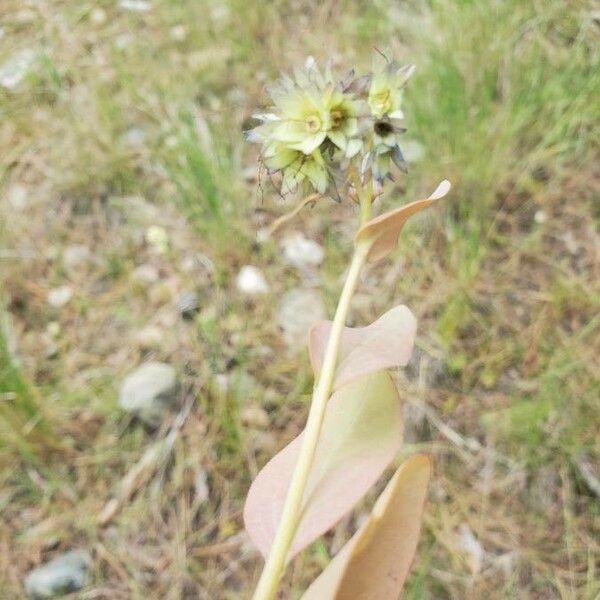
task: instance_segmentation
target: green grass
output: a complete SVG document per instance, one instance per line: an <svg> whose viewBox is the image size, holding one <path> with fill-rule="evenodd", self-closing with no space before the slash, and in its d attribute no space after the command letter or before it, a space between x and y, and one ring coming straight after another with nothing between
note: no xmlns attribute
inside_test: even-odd
<svg viewBox="0 0 600 600"><path fill-rule="evenodd" d="M7 317L0 312L0 460L3 456L8 457L15 452L28 462L38 464L43 461L44 452L56 447L56 440L52 434L50 425L42 412L40 396L36 389L26 378L17 365L15 359L10 350L7 335Z"/></svg>
<svg viewBox="0 0 600 600"><path fill-rule="evenodd" d="M180 116L179 126L174 135L173 150L166 160L167 170L178 191L178 201L186 215L195 223L201 233L216 232L222 236L226 228L224 198L225 185L218 186L217 182L231 181L231 170L227 171L219 160L218 144L205 126L204 132L205 140L201 139L194 117L189 112ZM220 151L221 159L226 158L226 153Z"/></svg>

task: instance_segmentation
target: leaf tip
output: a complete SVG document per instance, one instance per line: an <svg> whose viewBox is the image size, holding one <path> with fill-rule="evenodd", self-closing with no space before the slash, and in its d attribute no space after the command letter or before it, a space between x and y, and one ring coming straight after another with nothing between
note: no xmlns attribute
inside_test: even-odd
<svg viewBox="0 0 600 600"><path fill-rule="evenodd" d="M434 191L429 197L430 200L437 200L442 198L447 195L451 188L451 184L449 180L443 179Z"/></svg>

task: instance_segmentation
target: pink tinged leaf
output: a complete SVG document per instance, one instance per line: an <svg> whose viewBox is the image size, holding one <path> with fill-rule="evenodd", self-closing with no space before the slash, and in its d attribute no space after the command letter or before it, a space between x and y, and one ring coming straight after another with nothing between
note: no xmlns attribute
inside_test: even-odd
<svg viewBox="0 0 600 600"><path fill-rule="evenodd" d="M344 328L339 349L339 360L334 382L334 389L338 389L353 379L375 371L407 364L412 354L416 332L417 320L409 309L402 305L391 309L370 325L362 328ZM331 331L332 321L321 321L311 329L309 339L309 350L312 367L316 378L320 374L326 346Z"/></svg>
<svg viewBox="0 0 600 600"><path fill-rule="evenodd" d="M327 567L302 596L302 600L397 600L409 572L418 543L425 500L431 472L431 459L425 455L416 455L403 462L377 501L369 518L333 559Z"/></svg>
<svg viewBox="0 0 600 600"><path fill-rule="evenodd" d="M333 394L329 402L304 497L301 520L288 557L290 559L330 528L355 505L375 482L397 454L402 443L402 423L400 401L393 381L387 372L380 371L354 380ZM244 521L249 536L264 556L268 554L280 519L286 495L302 442L302 433L266 464L252 484L244 507Z"/></svg>
<svg viewBox="0 0 600 600"><path fill-rule="evenodd" d="M379 216L366 223L358 232L356 238L356 242L370 240L372 244L368 257L369 262L376 262L386 257L396 246L401 231L408 219L413 215L432 205L447 194L451 186L449 181L443 180L432 194L426 199L418 200Z"/></svg>

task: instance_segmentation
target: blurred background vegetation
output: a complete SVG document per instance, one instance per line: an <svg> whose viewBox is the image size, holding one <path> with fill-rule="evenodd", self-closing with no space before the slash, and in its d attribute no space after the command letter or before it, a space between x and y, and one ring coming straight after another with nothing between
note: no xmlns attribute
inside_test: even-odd
<svg viewBox="0 0 600 600"><path fill-rule="evenodd" d="M98 0L3 0L0 6L0 446L0 582L3 599L23 598L23 578L32 567L72 548L86 548L93 557L89 584L78 598L246 598L261 562L242 532L241 510L245 493L258 468L303 426L311 383L306 352L281 334L278 322L286 292L306 291L331 314L352 242L354 207L325 201L306 211L272 239L258 243L255 233L291 207L258 175L256 151L244 143L243 132L253 111L265 101L264 84L313 55L321 62L331 57L338 69L368 69L375 49L419 68L406 93L408 175L400 177L381 202L387 208L429 193L440 179L450 178L454 188L444 207L410 228L393 260L368 270L355 301L354 323L367 323L395 303L407 303L419 318L418 348L409 369L398 374L405 403L407 453L422 449L434 454L436 471L416 566L405 594L408 599L596 599L600 593L600 381L597 370L600 347L600 126L600 14L597 3L577 0L271 1ZM116 398L122 378L147 359L172 364L182 381L181 410L151 430L119 409ZM357 519L348 517L336 533L313 545L291 570L281 598L295 598L353 530ZM296 230L325 248L324 263L297 268L282 259L281 239ZM259 268L266 283L265 293L250 296L235 282L241 268L250 264Z"/></svg>

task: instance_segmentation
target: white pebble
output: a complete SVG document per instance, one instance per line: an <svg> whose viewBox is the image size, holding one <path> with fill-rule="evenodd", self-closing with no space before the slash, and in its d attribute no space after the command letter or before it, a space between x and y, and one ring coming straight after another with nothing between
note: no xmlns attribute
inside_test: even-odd
<svg viewBox="0 0 600 600"><path fill-rule="evenodd" d="M239 271L237 278L237 286L239 291L245 294L254 295L264 294L268 292L269 288L263 274L258 268L251 265L246 265Z"/></svg>
<svg viewBox="0 0 600 600"><path fill-rule="evenodd" d="M123 10L134 12L148 12L152 7L151 3L146 0L120 0L119 7Z"/></svg>
<svg viewBox="0 0 600 600"><path fill-rule="evenodd" d="M34 62L36 53L33 49L24 49L14 55L5 62L0 68L0 85L6 89L11 90L17 87L23 80L29 71Z"/></svg>
<svg viewBox="0 0 600 600"><path fill-rule="evenodd" d="M296 233L284 238L281 242L284 257L287 263L299 268L313 267L321 264L324 258L324 251L322 247L314 241L307 238L302 233Z"/></svg>
<svg viewBox="0 0 600 600"><path fill-rule="evenodd" d="M52 306L56 308L60 308L66 305L70 301L73 296L73 291L71 287L67 285L52 289L48 292L47 299L48 303Z"/></svg>
<svg viewBox="0 0 600 600"><path fill-rule="evenodd" d="M9 189L7 193L7 199L13 209L18 210L22 210L27 207L28 197L28 192L27 188L23 185L19 183L14 183Z"/></svg>
<svg viewBox="0 0 600 600"><path fill-rule="evenodd" d="M100 25L106 22L107 18L106 12L101 8L97 7L92 10L90 14L90 18L91 22L97 25Z"/></svg>
<svg viewBox="0 0 600 600"><path fill-rule="evenodd" d="M325 318L326 312L320 292L315 289L296 288L291 290L284 295L281 301L278 312L278 323L282 330L284 338L290 347L297 349L305 347L308 332L314 323Z"/></svg>

